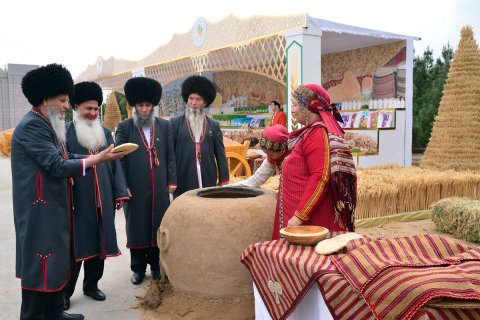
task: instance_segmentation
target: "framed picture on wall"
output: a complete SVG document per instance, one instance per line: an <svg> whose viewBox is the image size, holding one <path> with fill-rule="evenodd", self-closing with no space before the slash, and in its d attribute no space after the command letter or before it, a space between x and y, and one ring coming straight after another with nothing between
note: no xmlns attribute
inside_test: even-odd
<svg viewBox="0 0 480 320"><path fill-rule="evenodd" d="M345 132L345 138L354 155L356 154L361 155L373 155L378 154L379 146L379 135L378 130L349 130Z"/></svg>

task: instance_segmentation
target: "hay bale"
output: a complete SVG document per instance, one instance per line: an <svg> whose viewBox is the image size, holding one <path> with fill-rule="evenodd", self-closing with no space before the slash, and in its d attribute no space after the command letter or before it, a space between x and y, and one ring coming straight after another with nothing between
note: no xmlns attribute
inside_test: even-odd
<svg viewBox="0 0 480 320"><path fill-rule="evenodd" d="M472 200L465 198L452 197L438 201L433 207L432 214L432 220L436 225L438 231L451 234L456 237L468 241L478 243L480 242L480 201L476 200Z"/></svg>

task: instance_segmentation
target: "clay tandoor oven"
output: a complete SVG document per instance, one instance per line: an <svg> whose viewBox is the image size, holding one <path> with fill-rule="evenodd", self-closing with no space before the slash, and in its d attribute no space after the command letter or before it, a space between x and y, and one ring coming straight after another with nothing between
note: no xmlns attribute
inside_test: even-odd
<svg viewBox="0 0 480 320"><path fill-rule="evenodd" d="M172 202L163 219L157 235L161 253L160 260L163 271L176 291L204 297L217 298L233 297L251 294L252 290L252 281L248 272L241 264L239 260L241 253L252 243L271 240L276 202L275 193L269 190L238 187L214 187L210 188L193 190L185 193Z"/></svg>

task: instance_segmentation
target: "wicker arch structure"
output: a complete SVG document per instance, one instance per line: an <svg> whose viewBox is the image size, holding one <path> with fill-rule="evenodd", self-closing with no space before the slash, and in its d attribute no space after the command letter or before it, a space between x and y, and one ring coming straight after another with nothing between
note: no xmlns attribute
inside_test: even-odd
<svg viewBox="0 0 480 320"><path fill-rule="evenodd" d="M158 80L163 86L177 79L193 74L210 71L240 71L253 73L264 76L277 82L285 86L286 76L286 56L285 52L286 42L284 34L280 34L264 38L255 41L224 48L168 62L148 66L144 68L145 76ZM102 87L111 89L116 91L123 92L123 85L133 75L128 71L112 76L98 79L97 81Z"/></svg>
<svg viewBox="0 0 480 320"><path fill-rule="evenodd" d="M282 17L264 16L256 16L244 19L231 15L217 22L204 21L204 41L199 44L191 40L199 26L195 24L189 32L174 35L170 41L139 61L133 61L111 57L105 60L101 57L97 59L96 64L90 65L75 79L76 82L85 81L94 81L98 83L104 88L122 92L124 83L139 71L146 76L156 79L164 86L177 79L193 74L210 71L240 71L258 74L266 77L284 85L286 81L286 41L285 34L290 31L306 28L308 23L308 14L296 14Z"/></svg>

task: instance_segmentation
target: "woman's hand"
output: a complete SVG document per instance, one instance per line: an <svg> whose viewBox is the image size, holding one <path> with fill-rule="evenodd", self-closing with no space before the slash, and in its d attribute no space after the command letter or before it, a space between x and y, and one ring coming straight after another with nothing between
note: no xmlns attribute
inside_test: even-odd
<svg viewBox="0 0 480 320"><path fill-rule="evenodd" d="M293 215L293 217L289 220L287 225L290 226L298 226L303 224L303 221L300 219L295 215Z"/></svg>

